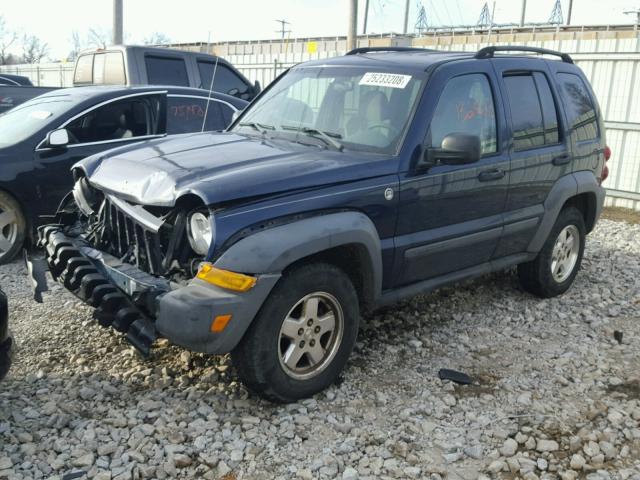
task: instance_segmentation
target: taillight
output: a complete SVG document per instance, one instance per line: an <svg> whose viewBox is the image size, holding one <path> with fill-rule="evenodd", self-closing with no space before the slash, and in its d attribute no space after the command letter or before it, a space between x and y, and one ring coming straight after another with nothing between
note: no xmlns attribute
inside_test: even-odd
<svg viewBox="0 0 640 480"><path fill-rule="evenodd" d="M609 174L609 170L607 164L606 166L606 162L610 159L612 153L610 147L606 146L605 147L603 153L604 154L605 164L604 164L601 172L600 183L604 182L607 178Z"/></svg>

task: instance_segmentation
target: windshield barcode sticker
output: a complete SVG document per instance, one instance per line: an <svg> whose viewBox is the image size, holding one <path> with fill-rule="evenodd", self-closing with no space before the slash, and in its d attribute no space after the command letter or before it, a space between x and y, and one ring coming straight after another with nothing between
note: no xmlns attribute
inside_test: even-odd
<svg viewBox="0 0 640 480"><path fill-rule="evenodd" d="M358 84L363 85L378 86L394 88L405 88L411 79L411 75L384 73L366 72Z"/></svg>

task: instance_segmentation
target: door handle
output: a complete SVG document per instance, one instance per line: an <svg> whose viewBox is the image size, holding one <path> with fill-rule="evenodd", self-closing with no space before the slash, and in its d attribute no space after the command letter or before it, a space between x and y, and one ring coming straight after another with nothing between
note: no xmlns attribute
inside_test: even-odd
<svg viewBox="0 0 640 480"><path fill-rule="evenodd" d="M570 163L571 159L571 156L567 154L565 154L555 157L554 157L552 161L553 165L559 166L564 165Z"/></svg>
<svg viewBox="0 0 640 480"><path fill-rule="evenodd" d="M481 172L478 176L479 181L493 181L501 179L505 176L505 171L501 169L495 168L497 169L488 170Z"/></svg>

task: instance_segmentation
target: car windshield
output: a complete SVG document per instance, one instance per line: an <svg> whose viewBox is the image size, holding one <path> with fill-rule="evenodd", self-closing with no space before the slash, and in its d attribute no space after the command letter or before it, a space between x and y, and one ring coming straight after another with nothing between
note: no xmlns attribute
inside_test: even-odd
<svg viewBox="0 0 640 480"><path fill-rule="evenodd" d="M67 99L63 99L54 97L49 97L34 99L17 106L0 116L0 147L16 144L28 138L39 130L48 125L54 120L64 113L73 103Z"/></svg>
<svg viewBox="0 0 640 480"><path fill-rule="evenodd" d="M357 150L387 154L396 153L422 87L424 77L401 73L390 73L372 69L344 67L307 67L292 70L267 91L247 112L233 129L273 136L292 136L298 141L303 141L301 137L312 137L329 148Z"/></svg>

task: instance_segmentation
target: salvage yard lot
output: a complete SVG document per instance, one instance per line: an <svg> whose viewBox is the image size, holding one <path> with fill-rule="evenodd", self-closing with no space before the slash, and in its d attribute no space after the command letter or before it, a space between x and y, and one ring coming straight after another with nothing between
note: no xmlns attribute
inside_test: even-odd
<svg viewBox="0 0 640 480"><path fill-rule="evenodd" d="M357 346L340 383L314 398L289 405L273 405L250 396L236 378L227 357L208 357L161 344L148 362L141 359L118 333L95 326L89 309L57 285L40 306L30 299L27 280L20 262L0 267L0 284L9 296L12 328L19 342L13 369L0 388L0 478L61 478L72 472L85 472L89 478L393 478L476 479L484 475L491 478L640 479L640 225L603 219L588 238L583 269L567 294L543 301L521 291L513 271L503 272L415 298L364 319ZM474 377L474 385L460 386L438 380L439 368L454 368Z"/></svg>

